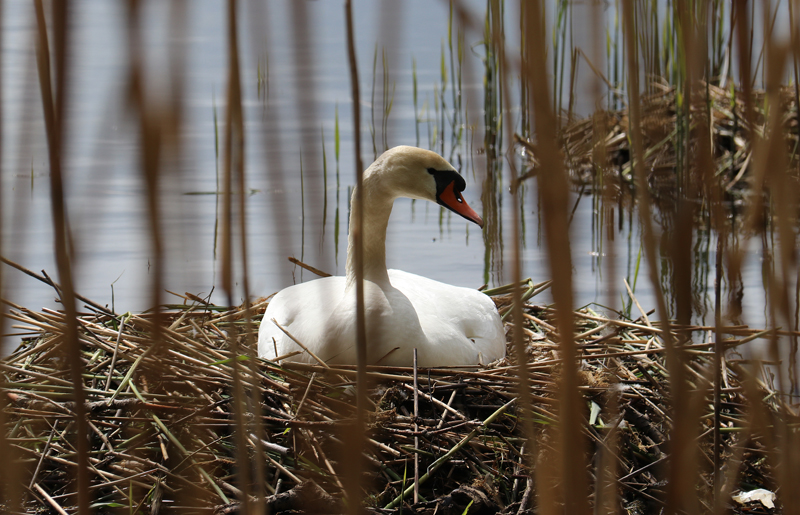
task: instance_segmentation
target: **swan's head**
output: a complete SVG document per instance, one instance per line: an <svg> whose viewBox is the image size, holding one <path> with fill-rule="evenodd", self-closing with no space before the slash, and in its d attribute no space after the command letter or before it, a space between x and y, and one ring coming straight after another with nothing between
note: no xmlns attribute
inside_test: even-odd
<svg viewBox="0 0 800 515"><path fill-rule="evenodd" d="M378 179L382 188L387 188L393 197L405 197L432 201L483 227L483 220L466 202L461 194L466 186L465 180L450 163L435 152L410 146L397 146L383 153L365 172L364 180Z"/></svg>

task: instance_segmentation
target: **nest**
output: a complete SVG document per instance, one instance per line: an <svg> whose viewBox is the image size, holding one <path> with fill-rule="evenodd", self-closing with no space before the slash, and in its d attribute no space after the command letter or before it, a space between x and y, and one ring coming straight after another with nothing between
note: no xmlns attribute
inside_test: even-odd
<svg viewBox="0 0 800 515"><path fill-rule="evenodd" d="M265 302L248 310L215 306L187 298L187 304L166 307L159 313L119 316L97 310L78 316L89 439L90 499L99 513L117 508L146 512L234 513L240 511L244 490L267 504L270 513L308 512L337 513L345 511L342 470L355 459L347 438L356 415L353 367L269 363L254 356L255 324ZM536 474L547 475L559 419L559 378L564 365L560 357L554 309L525 301L524 325L536 442L526 448L516 403L518 383L513 353L505 360L472 370L419 369L416 385L412 369L372 367L363 476L364 504L373 513L395 512L398 507L409 513L514 513L537 497L537 485L523 464L525 452L534 457ZM586 409L582 417L588 481L595 485L602 469L613 472L610 490L625 513L656 512L663 504L670 433L674 425L667 399L669 388L660 326L646 319L608 318L587 308L575 311L575 339L580 358L579 376ZM0 362L6 440L19 481L20 507L27 513L75 509L77 499L74 396L63 354L67 322L62 312L13 307L9 315L27 335L18 349ZM743 368L733 360L725 360L722 381L722 436L726 453L744 464L734 486L772 484L759 435L749 429L747 403L740 380ZM691 337L708 333L709 327L677 327L674 333L682 345L688 395L708 400L712 343L692 343ZM702 408L690 424L699 444L700 502L709 502L713 457L712 415ZM728 349L763 334L744 327L729 328ZM418 499L413 502L414 456L419 458ZM495 295L502 314L509 311L510 297ZM777 411L775 394L765 405L770 413ZM614 457L610 462L597 457L611 447ZM529 283L528 297L543 288ZM240 349L232 361L230 348Z"/></svg>
<svg viewBox="0 0 800 515"><path fill-rule="evenodd" d="M701 182L711 176L721 184L726 194L736 199L749 189L749 171L753 168L754 142L758 138L782 138L787 161L785 165L793 178L797 180L799 124L795 88L783 86L775 97L778 105L770 107L780 113L779 127L769 127L769 104L765 91L753 91L753 121L747 121L744 93L702 82L691 103L687 107L678 89L660 82L652 82L650 86L650 93L642 97L640 127L644 152L644 167L647 172L649 185L656 197L672 198L677 190L681 174L675 170L689 169L685 176ZM625 107L614 111L597 111L590 117L566 122L559 135L560 149L574 182L583 185L610 183L632 184L633 173L629 110ZM529 171L518 180L524 180L535 175L538 169L536 143L516 135L515 140L528 159ZM710 163L698 158L704 155L697 146L705 137L709 143Z"/></svg>

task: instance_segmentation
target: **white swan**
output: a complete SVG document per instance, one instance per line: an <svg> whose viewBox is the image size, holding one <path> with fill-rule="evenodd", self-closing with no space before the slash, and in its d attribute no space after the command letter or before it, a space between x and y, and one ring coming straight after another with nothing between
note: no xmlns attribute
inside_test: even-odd
<svg viewBox="0 0 800 515"><path fill-rule="evenodd" d="M394 200L399 197L428 200L440 204L482 227L482 219L461 197L466 183L450 163L434 152L402 145L385 152L363 174L364 196L363 238L364 252L364 289L367 332L367 363L389 366L412 366L414 347L418 349L419 367L460 366L488 363L505 356L505 339L502 323L492 299L479 291L450 285L398 270L387 270L385 258L386 231ZM316 364L316 359L288 336L287 332L319 358L330 364L356 364L356 286L352 231L357 210L354 190L345 277L327 277L289 287L279 292L269 303L259 330L258 352L261 357L271 360L301 350L286 360Z"/></svg>

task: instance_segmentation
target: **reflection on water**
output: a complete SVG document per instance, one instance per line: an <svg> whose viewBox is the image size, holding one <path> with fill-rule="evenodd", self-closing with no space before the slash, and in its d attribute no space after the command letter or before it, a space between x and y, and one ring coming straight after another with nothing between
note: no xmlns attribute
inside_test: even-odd
<svg viewBox="0 0 800 515"><path fill-rule="evenodd" d="M521 37L511 14L498 9L486 13L484 1L465 2L473 16L471 28L455 17L446 2L363 3L356 8L357 40L363 95L371 116L364 116L366 159L392 145L420 143L448 157L467 179L466 201L480 209L487 224L479 238L467 222L429 203L397 201L387 237L387 265L458 286L498 286L508 281L506 245L511 234L508 161L524 171L522 156L508 150L507 125L516 131L528 126L518 84L507 84L493 34L502 34L506 45L516 47ZM311 276L285 259L291 255L330 273L343 273L353 171L350 97L341 6L336 2L297 2L288 0L247 6L242 51L246 130L247 215L250 256L250 291L264 296ZM74 12L75 43L67 161L68 199L78 291L97 302L112 304L112 288L116 311L148 309L152 259L138 167L137 138L120 98L124 75L123 12L112 3L86 3ZM209 294L215 287L218 200L216 104L225 86L224 30L219 3L208 0L191 3L184 34L172 35L160 20L167 8L156 2L147 3L146 64L151 96L163 95L158 78L168 64L160 53L166 45L179 45L186 54L182 153L161 179L166 240L166 288L179 293ZM34 270L54 271L44 135L35 84L32 8L26 2L6 2L3 20L3 83L4 113L3 165L4 255ZM620 280L626 279L645 308L655 306L643 267L640 229L630 200L623 193L615 203L603 199L604 184L575 191L570 225L577 304L594 303L638 316ZM679 240L692 248L691 304L681 304L671 295L669 305L692 305L692 318L703 324L713 323L714 235L705 227L678 239L671 210L658 205L654 215L662 236L661 282L665 292L676 291L668 246ZM767 318L761 266L769 267L772 241L748 242L752 252L739 277L725 277L732 320L763 326ZM524 275L541 282L550 275L542 244L536 181L532 179L520 185ZM5 296L32 309L54 305L52 289L6 269ZM588 46L590 34L562 34L561 41ZM591 102L581 101L573 107L572 95L562 95L573 111L585 114ZM574 82L589 84L591 74L583 68ZM385 31L386 20L396 19L399 29Z"/></svg>

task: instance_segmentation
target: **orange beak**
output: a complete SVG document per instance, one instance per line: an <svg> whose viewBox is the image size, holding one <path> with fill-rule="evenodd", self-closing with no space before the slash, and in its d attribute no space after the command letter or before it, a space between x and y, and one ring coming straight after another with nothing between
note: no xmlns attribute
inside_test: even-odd
<svg viewBox="0 0 800 515"><path fill-rule="evenodd" d="M483 228L483 220L466 202L463 198L460 192L454 190L455 181L451 181L444 189L438 198L439 203L445 207L455 212L466 219L475 223Z"/></svg>

